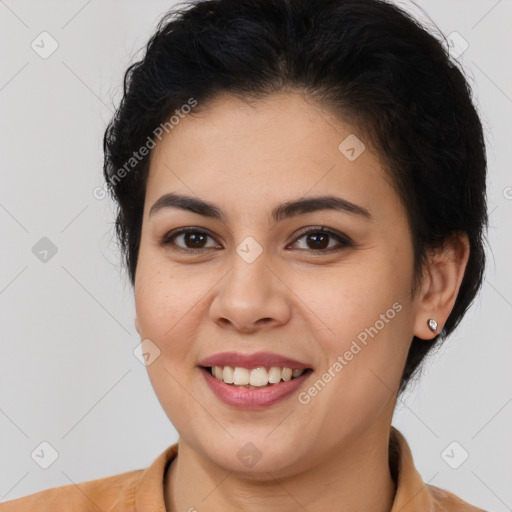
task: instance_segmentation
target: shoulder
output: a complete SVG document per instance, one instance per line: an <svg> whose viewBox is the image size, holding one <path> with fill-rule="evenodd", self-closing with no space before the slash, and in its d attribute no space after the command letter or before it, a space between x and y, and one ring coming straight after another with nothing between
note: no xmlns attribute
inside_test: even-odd
<svg viewBox="0 0 512 512"><path fill-rule="evenodd" d="M404 436L392 426L390 434L389 452L390 456L390 465L397 487L392 512L487 512L482 509L471 505L449 491L425 483L414 464L411 450Z"/></svg>
<svg viewBox="0 0 512 512"><path fill-rule="evenodd" d="M0 503L0 512L19 512L33 510L40 512L77 512L95 510L108 511L119 499L120 495L130 493L144 470L135 470L128 472L88 481L51 488L20 498Z"/></svg>
<svg viewBox="0 0 512 512"><path fill-rule="evenodd" d="M430 485L426 485L432 497L435 504L435 510L439 512L486 512L484 509L478 508L464 501L452 493L443 489Z"/></svg>
<svg viewBox="0 0 512 512"><path fill-rule="evenodd" d="M30 510L36 510L40 512L82 512L94 510L100 510L104 512L142 510L146 512L150 510L165 510L164 497L164 475L169 464L177 455L179 443L175 443L164 450L148 467L93 480L51 488L17 499L0 503L0 512L24 512Z"/></svg>

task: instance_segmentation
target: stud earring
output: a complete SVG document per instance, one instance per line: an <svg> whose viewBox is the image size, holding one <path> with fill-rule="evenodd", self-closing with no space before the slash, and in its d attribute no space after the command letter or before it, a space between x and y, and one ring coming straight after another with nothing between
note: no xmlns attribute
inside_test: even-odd
<svg viewBox="0 0 512 512"><path fill-rule="evenodd" d="M432 332L436 333L438 325L437 321L433 319L429 319L427 322L428 326Z"/></svg>

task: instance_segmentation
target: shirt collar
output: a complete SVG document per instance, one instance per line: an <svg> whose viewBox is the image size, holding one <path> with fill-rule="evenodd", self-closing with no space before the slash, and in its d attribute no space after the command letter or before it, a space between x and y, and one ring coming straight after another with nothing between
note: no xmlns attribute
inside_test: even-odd
<svg viewBox="0 0 512 512"><path fill-rule="evenodd" d="M423 479L415 467L411 451L406 440L400 432L395 428L391 426L389 447L390 457L390 465L391 471L397 475L397 484L395 497L391 512L404 512L423 511L428 512L436 510L432 495L427 484L423 482Z"/></svg>

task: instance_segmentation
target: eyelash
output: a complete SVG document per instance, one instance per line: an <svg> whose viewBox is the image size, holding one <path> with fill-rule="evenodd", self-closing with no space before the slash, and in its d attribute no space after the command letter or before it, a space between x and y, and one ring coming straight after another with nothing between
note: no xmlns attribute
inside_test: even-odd
<svg viewBox="0 0 512 512"><path fill-rule="evenodd" d="M341 245L325 249L299 249L302 251L307 251L316 254L328 254L340 251L348 247L355 247L355 243L347 236L329 229L322 226L310 228L300 233L294 241L294 243L309 234L321 234L328 235L337 240ZM161 241L161 245L168 247L175 246L170 249L188 253L200 253L212 248L203 248L197 249L185 248L177 246L172 240L180 235L188 233L193 233L205 235L211 238L214 238L205 231L192 227L184 228L177 231L166 234Z"/></svg>

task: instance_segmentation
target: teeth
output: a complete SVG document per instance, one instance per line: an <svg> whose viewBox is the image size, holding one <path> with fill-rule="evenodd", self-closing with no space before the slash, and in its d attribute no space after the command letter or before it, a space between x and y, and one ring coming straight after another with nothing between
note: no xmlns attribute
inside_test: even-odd
<svg viewBox="0 0 512 512"><path fill-rule="evenodd" d="M269 380L269 382L273 384L275 383L279 383L281 379L281 369L277 367L271 367L268 374Z"/></svg>
<svg viewBox="0 0 512 512"><path fill-rule="evenodd" d="M291 380L292 374L292 369L290 368L283 368L282 373L282 377L283 381L287 381Z"/></svg>
<svg viewBox="0 0 512 512"><path fill-rule="evenodd" d="M247 369L239 367L235 367L233 373L233 383L236 385L248 385L249 383L249 372Z"/></svg>
<svg viewBox="0 0 512 512"><path fill-rule="evenodd" d="M232 384L236 386L255 387L263 387L271 384L275 384L284 381L288 381L303 374L304 370L300 369L273 367L268 368L262 367L258 367L250 370L242 367L218 366L213 366L211 369L212 375L216 378L228 384Z"/></svg>
<svg viewBox="0 0 512 512"><path fill-rule="evenodd" d="M227 366L223 368L219 366L213 368L217 368L217 375L215 375L218 379L222 380L226 383L233 383L233 368L228 366Z"/></svg>
<svg viewBox="0 0 512 512"><path fill-rule="evenodd" d="M268 383L268 374L266 368L253 368L250 373L250 379L249 383L253 386L266 386Z"/></svg>

